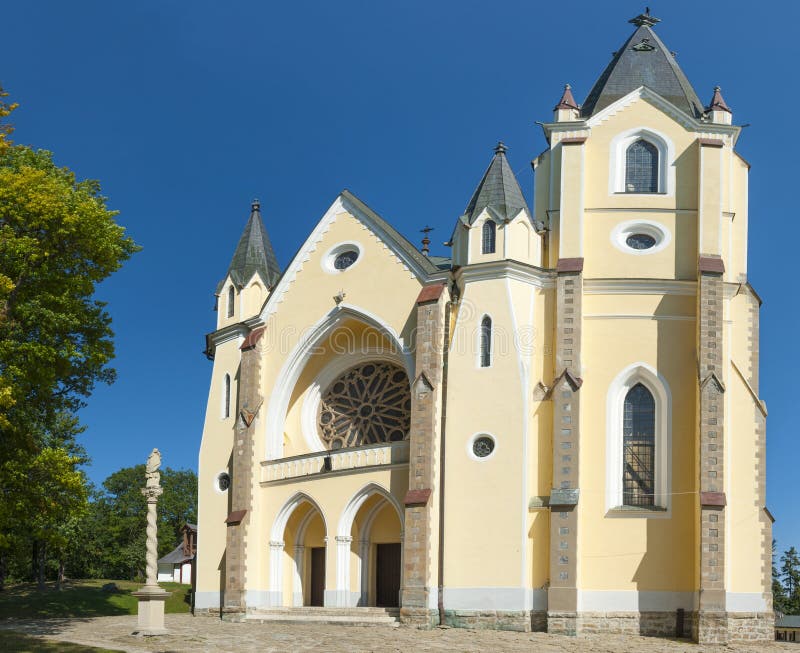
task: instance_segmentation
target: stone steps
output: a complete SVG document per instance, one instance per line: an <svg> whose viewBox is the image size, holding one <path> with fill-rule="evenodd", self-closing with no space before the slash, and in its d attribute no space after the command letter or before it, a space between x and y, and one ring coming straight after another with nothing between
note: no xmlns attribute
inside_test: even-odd
<svg viewBox="0 0 800 653"><path fill-rule="evenodd" d="M348 608L302 607L294 608L280 608L253 610L246 615L243 620L249 623L268 623L277 624L310 623L318 624L362 626L382 626L395 627L399 626L399 608L382 608L370 607Z"/></svg>

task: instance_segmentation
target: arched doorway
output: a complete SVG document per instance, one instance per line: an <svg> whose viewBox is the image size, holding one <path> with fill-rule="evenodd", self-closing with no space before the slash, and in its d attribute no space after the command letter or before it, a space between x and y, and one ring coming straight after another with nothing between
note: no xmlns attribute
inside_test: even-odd
<svg viewBox="0 0 800 653"><path fill-rule="evenodd" d="M402 570L402 511L396 498L377 484L370 484L357 493L351 500L343 513L337 538L337 596L340 605L399 607ZM356 567L351 569L351 560Z"/></svg>
<svg viewBox="0 0 800 653"><path fill-rule="evenodd" d="M271 606L323 606L325 601L327 562L326 548L327 536L326 522L323 514L315 501L303 493L299 493L287 502L279 513L272 530L270 576ZM291 576L287 579L283 572L286 567L291 568Z"/></svg>

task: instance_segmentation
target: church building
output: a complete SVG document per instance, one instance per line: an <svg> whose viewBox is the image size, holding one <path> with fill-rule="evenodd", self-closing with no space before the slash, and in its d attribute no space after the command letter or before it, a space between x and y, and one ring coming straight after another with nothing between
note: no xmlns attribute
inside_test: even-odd
<svg viewBox="0 0 800 653"><path fill-rule="evenodd" d="M528 205L501 142L495 148L488 167L450 235L451 258L429 256L427 237L419 249L349 190L338 195L285 269L280 269L257 200L224 278L217 288L217 325L205 342L213 367L199 461L199 532L195 608L246 620L273 615L380 613L424 628L438 624L573 634L599 632L691 637L705 643L774 638L771 584L771 517L766 508L766 406L759 396L759 296L747 281L748 163L734 150L741 131L718 86L704 104L653 27L660 21L647 12L632 19L633 29L580 105L567 85L543 129L548 148L533 160L535 187Z"/></svg>

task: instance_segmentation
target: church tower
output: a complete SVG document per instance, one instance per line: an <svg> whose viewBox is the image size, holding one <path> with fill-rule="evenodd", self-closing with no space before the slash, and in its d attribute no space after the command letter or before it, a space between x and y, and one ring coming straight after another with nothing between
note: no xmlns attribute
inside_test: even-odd
<svg viewBox="0 0 800 653"><path fill-rule="evenodd" d="M249 406L248 398L257 386L247 352L247 339L251 332L250 323L257 319L264 303L280 277L280 269L260 213L260 201L254 200L251 205L251 213L238 243L225 277L216 288L217 329L206 336L206 355L214 362L199 458L198 495L198 523L203 525L205 532L202 544L203 564L197 567L197 582L199 586L219 586L221 576L228 591L226 601L239 601L244 574L236 548L242 541L241 524L235 523L226 528L205 528L206 524L223 524L239 504L245 503L250 479L250 466L242 464L241 456L236 456L234 436L239 432L238 445L249 440L246 436L249 425L240 411Z"/></svg>
<svg viewBox="0 0 800 653"><path fill-rule="evenodd" d="M770 557L771 521L765 506L765 407L758 395L758 318L760 299L747 280L748 164L734 149L741 131L717 86L708 106L704 106L674 57L652 28L660 21L646 12L630 21L635 28L578 107L568 85L551 122L543 126L550 148L536 159L535 216L545 221L545 266L555 270L552 409L553 445L548 606L549 630L574 633L594 625L602 613L636 611L640 630L659 630L657 613L683 609L697 641L724 642L745 632L767 640L771 631Z"/></svg>

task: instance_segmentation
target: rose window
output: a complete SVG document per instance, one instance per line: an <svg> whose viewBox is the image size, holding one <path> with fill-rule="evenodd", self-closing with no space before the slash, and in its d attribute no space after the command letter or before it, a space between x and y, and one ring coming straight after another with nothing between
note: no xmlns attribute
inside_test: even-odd
<svg viewBox="0 0 800 653"><path fill-rule="evenodd" d="M407 438L410 427L410 412L411 404L409 380L405 370L389 362L369 362L351 368L330 384L323 394L320 407L319 424L321 436L326 446L331 450L387 442L401 441Z"/></svg>

